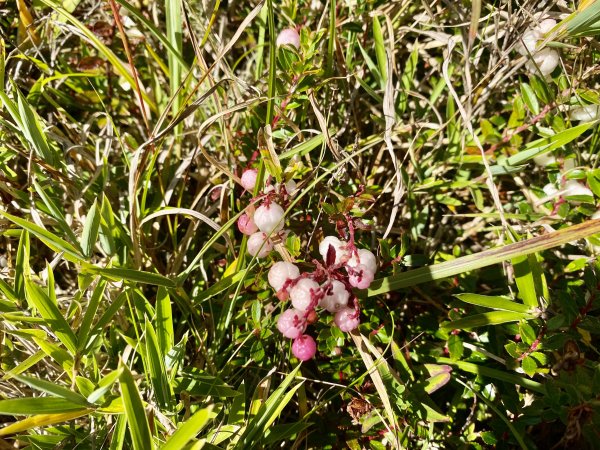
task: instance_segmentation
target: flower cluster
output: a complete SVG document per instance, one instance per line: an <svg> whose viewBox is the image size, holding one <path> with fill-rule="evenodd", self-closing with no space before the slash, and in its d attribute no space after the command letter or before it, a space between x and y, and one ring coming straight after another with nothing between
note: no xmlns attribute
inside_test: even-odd
<svg viewBox="0 0 600 450"><path fill-rule="evenodd" d="M556 20L548 18L540 21L537 25L526 30L522 36L520 44L517 47L517 51L524 56L532 55L532 60L528 61L527 66L528 71L532 73L538 73L538 69L543 76L547 76L551 74L557 66L559 62L559 53L555 50L551 48L543 48L539 50L536 49L538 42L544 38L544 35L556 26Z"/></svg>
<svg viewBox="0 0 600 450"><path fill-rule="evenodd" d="M273 264L268 273L268 281L281 302L290 300L292 307L286 310L278 317L277 328L285 337L293 339L292 352L298 359L305 361L312 358L316 352L316 341L305 333L307 326L318 320L318 312L327 311L334 314L334 323L342 332L349 332L358 327L360 311L357 299L352 289L367 289L373 280L377 269L376 257L371 251L357 248L354 242L354 225L349 221L350 237L347 243L334 236L327 236L319 243L319 252L324 260L314 260L314 270L301 272L298 266L290 262L280 261ZM265 258L273 249L275 243L284 239L288 231L284 229L284 210L281 205L286 206L296 190L296 183L291 180L287 182L273 185L269 184L257 196L259 206L246 208L246 212L239 217L237 224L239 231L248 236L247 250L250 255L259 258ZM254 191L257 180L257 170L248 168L242 173L241 184L246 191Z"/></svg>
<svg viewBox="0 0 600 450"><path fill-rule="evenodd" d="M247 208L245 213L240 216L237 223L239 231L249 236L247 243L247 250L250 255L257 258L264 258L274 249L274 243L284 239L288 231L284 229L284 210L280 203L285 204L296 191L296 184L292 179L285 183L268 186L260 195L260 205L256 208L252 206ZM252 191L257 183L257 169L248 169L243 172L241 179L242 186L248 191Z"/></svg>
<svg viewBox="0 0 600 450"><path fill-rule="evenodd" d="M315 269L311 272L301 272L297 266L288 262L276 262L269 271L267 279L281 301L290 299L292 307L284 311L278 318L277 328L285 337L293 339L292 352L298 359L305 361L312 358L316 352L316 344L313 338L305 333L307 326L317 321L319 312L325 311L334 314L334 323L342 332L349 332L358 327L360 311L357 299L351 288L364 289L370 286L378 266L373 252L363 249L357 249L352 240L348 242L343 241L334 236L327 236L320 243L319 250L324 262L314 261Z"/></svg>

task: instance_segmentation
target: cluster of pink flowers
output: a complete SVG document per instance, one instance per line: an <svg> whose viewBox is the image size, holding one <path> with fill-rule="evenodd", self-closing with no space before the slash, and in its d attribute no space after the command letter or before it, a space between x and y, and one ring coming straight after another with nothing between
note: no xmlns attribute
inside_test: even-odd
<svg viewBox="0 0 600 450"><path fill-rule="evenodd" d="M341 331L349 332L357 328L360 322L360 311L357 299L351 288L366 289L373 281L377 266L376 258L373 253L364 249L357 249L352 242L345 242L333 236L328 236L319 244L319 252L323 258L323 263L314 260L315 268L312 272L301 272L297 266L288 262L276 262L269 271L268 280L280 301L291 300L292 308L286 310L278 317L277 328L285 337L293 339L292 352L298 359L305 361L312 358L316 352L316 344L313 338L305 333L307 326L318 320L318 312L326 311L335 315L334 322Z"/></svg>
<svg viewBox="0 0 600 450"><path fill-rule="evenodd" d="M354 227L350 221L350 239L346 242L334 236L327 236L319 243L319 252L323 261L313 260L314 270L301 272L298 266L290 262L280 261L273 264L268 273L268 282L275 291L279 300L283 302L290 300L291 307L280 314L277 321L277 328L286 338L293 339L292 352L299 360L306 361L315 356L317 347L315 340L309 335L305 334L307 327L318 320L318 313L326 311L334 315L334 323L342 332L349 332L357 328L360 322L360 307L352 288L365 289L369 287L374 278L377 268L376 257L371 251L357 248L354 242ZM291 180L286 183L267 186L259 195L258 207L250 207L238 218L238 228L244 234L248 235L247 250L250 255L257 258L265 258L274 249L274 244L284 239L288 232L284 227L284 208L280 205L286 205L296 190L296 184ZM257 179L257 170L248 168L242 175L241 181L244 188L249 191L254 190Z"/></svg>
<svg viewBox="0 0 600 450"><path fill-rule="evenodd" d="M296 184L292 179L285 183L268 186L260 196L260 205L256 208L252 206L247 208L245 213L240 216L237 223L239 231L249 236L247 243L247 250L250 255L257 258L266 258L274 248L274 243L283 240L288 232L284 229L284 210L278 202L287 202L296 190ZM242 185L246 190L251 192L256 185L257 169L248 169L243 172L241 179Z"/></svg>

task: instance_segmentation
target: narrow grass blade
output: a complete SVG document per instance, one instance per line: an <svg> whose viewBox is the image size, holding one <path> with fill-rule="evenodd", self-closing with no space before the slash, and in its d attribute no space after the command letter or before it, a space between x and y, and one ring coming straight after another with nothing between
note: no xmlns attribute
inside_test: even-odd
<svg viewBox="0 0 600 450"><path fill-rule="evenodd" d="M145 344L146 366L149 372L149 376L159 405L162 409L171 409L172 397L173 393L167 376L164 357L161 353L159 348L158 341L155 331L150 321L146 320L145 327Z"/></svg>
<svg viewBox="0 0 600 450"><path fill-rule="evenodd" d="M35 180L33 180L33 186L36 192L42 200L44 204L49 211L51 215L58 223L58 225L63 233L68 236L71 241L76 243L77 241L76 237L72 230L72 227L67 223L65 218L59 207L56 204L46 192L44 188Z"/></svg>
<svg viewBox="0 0 600 450"><path fill-rule="evenodd" d="M39 350L17 365L17 366L6 372L2 378L2 380L8 380L21 373L33 366L43 359L47 355L41 350Z"/></svg>
<svg viewBox="0 0 600 450"><path fill-rule="evenodd" d="M160 286L171 288L175 288L175 282L165 276L158 274L130 269L118 268L101 268L89 265L84 268L84 271L94 274L98 274L111 281L129 281Z"/></svg>
<svg viewBox="0 0 600 450"><path fill-rule="evenodd" d="M92 404L97 402L99 400L111 389L114 384L120 377L122 372L122 368L120 368L111 372L102 378L98 384L98 388L91 393L87 398L87 401Z"/></svg>
<svg viewBox="0 0 600 450"><path fill-rule="evenodd" d="M260 407L258 412L252 419L242 435L236 448L244 449L254 447L257 443L259 437L263 435L266 430L265 425L276 411L289 387L299 371L300 365L298 365L293 371L288 374L279 386L269 397L264 404Z"/></svg>
<svg viewBox="0 0 600 450"><path fill-rule="evenodd" d="M532 159L536 156L553 151L573 141L594 125L594 121L569 128L550 137L537 140L530 143L521 151L515 155L508 158L507 161L509 165L514 166L521 164Z"/></svg>
<svg viewBox="0 0 600 450"><path fill-rule="evenodd" d="M500 296L489 296L467 293L465 294L458 294L454 296L463 302L496 310L511 311L526 314L531 312L531 308L529 306L516 302L508 297Z"/></svg>
<svg viewBox="0 0 600 450"><path fill-rule="evenodd" d="M383 34L382 30L381 25L377 16L373 16L373 33L375 44L375 49L378 68L381 76L381 84L383 88L387 79L387 58Z"/></svg>
<svg viewBox="0 0 600 450"><path fill-rule="evenodd" d="M107 284L106 280L99 280L88 303L86 311L82 320L78 337L79 347L80 352L86 347L89 333L92 328L92 324L99 306L104 294Z"/></svg>
<svg viewBox="0 0 600 450"><path fill-rule="evenodd" d="M186 421L180 425L173 435L169 439L161 448L161 450L178 450L182 449L212 420L216 417L217 412L213 412L214 405L211 405L198 411Z"/></svg>
<svg viewBox="0 0 600 450"><path fill-rule="evenodd" d="M73 355L77 350L77 339L71 328L56 305L51 300L45 292L31 280L26 278L25 283L26 297L30 307L37 309L46 322L49 328L55 333L58 338Z"/></svg>
<svg viewBox="0 0 600 450"><path fill-rule="evenodd" d="M88 212L81 239L81 247L84 255L89 258L91 257L98 238L100 223L100 212L96 201L95 200Z"/></svg>
<svg viewBox="0 0 600 450"><path fill-rule="evenodd" d="M29 264L30 256L30 241L29 234L26 229L22 230L18 245L16 259L14 278L14 286L15 294L18 299L25 299L25 289L24 284L26 276L29 276L30 268Z"/></svg>
<svg viewBox="0 0 600 450"><path fill-rule="evenodd" d="M51 397L34 397L30 398L20 398L4 400L0 400L0 414L13 416L20 415L27 415L48 414L63 413L70 412L82 409L81 404L69 401L63 398Z"/></svg>
<svg viewBox="0 0 600 450"><path fill-rule="evenodd" d="M122 372L120 376L120 383L123 402L125 409L128 424L134 450L153 450L154 446L148 421L141 397L129 368L122 363Z"/></svg>
<svg viewBox="0 0 600 450"><path fill-rule="evenodd" d="M49 394L53 396L62 398L76 404L86 407L90 406L84 397L70 389L45 380L33 377L21 375L15 375L14 378L36 390Z"/></svg>
<svg viewBox="0 0 600 450"><path fill-rule="evenodd" d="M441 325L441 329L458 329L467 330L488 325L495 325L522 320L534 319L535 315L511 311L493 311L467 317Z"/></svg>
<svg viewBox="0 0 600 450"><path fill-rule="evenodd" d="M103 43L91 30L66 10L53 0L40 0L43 4L59 13L61 19L65 19L73 25L71 31L75 32L80 35L96 49L101 54L105 57L120 75L124 77L131 86L135 86L135 81L132 74L126 65L116 56L114 52ZM156 105L149 96L143 87L141 90L144 100L153 111L157 111Z"/></svg>
<svg viewBox="0 0 600 450"><path fill-rule="evenodd" d="M159 287L157 292L155 309L156 311L156 333L158 342L158 346L163 360L174 345L174 334L171 301L167 291L163 286Z"/></svg>
<svg viewBox="0 0 600 450"><path fill-rule="evenodd" d="M64 252L66 258L74 262L82 262L84 258L73 245L35 224L0 210L0 215L39 238L45 244L54 251L59 252Z"/></svg>
<svg viewBox="0 0 600 450"><path fill-rule="evenodd" d="M419 268L381 279L375 280L367 292L367 296L373 296L431 281L438 280L492 265L520 256L539 252L596 234L600 233L600 220L590 220L583 223L564 228L555 232L499 247L438 264Z"/></svg>
<svg viewBox="0 0 600 450"><path fill-rule="evenodd" d="M0 436L4 436L23 432L33 428L38 428L50 425L53 425L68 421L90 414L94 409L80 409L75 411L53 414L39 414L11 424L1 429L0 430Z"/></svg>
<svg viewBox="0 0 600 450"><path fill-rule="evenodd" d="M441 364L447 364L451 366L454 366L463 371L495 380L503 381L517 385L519 385L536 392L543 394L545 394L545 387L540 383L519 375L473 363L461 361L455 361L449 358L439 357L435 360Z"/></svg>
<svg viewBox="0 0 600 450"><path fill-rule="evenodd" d="M33 151L44 161L51 165L56 163L53 153L47 142L45 135L42 130L42 126L40 120L32 109L19 89L15 85L15 90L17 94L17 104L20 116L22 126L19 128L29 143Z"/></svg>

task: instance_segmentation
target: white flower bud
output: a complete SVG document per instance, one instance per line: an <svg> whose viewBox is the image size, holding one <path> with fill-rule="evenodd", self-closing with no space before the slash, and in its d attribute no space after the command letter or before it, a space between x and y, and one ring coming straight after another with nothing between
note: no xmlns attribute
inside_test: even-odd
<svg viewBox="0 0 600 450"><path fill-rule="evenodd" d="M525 56L529 54L534 54L538 40L542 37L540 31L532 29L527 29L524 33L521 38L521 40L517 46L516 49L519 53Z"/></svg>
<svg viewBox="0 0 600 450"><path fill-rule="evenodd" d="M333 280L331 283L331 293L323 297L318 305L332 313L336 312L342 308L347 306L350 294L343 283L337 280Z"/></svg>
<svg viewBox="0 0 600 450"><path fill-rule="evenodd" d="M357 328L360 322L359 315L353 308L346 307L338 311L335 315L334 322L339 327L341 331L345 332L349 332Z"/></svg>
<svg viewBox="0 0 600 450"><path fill-rule="evenodd" d="M254 221L260 231L268 234L279 231L283 228L284 224L283 215L284 217L284 211L281 206L271 201L269 204L264 204L257 208L254 215Z"/></svg>
<svg viewBox="0 0 600 450"><path fill-rule="evenodd" d="M593 197L593 192L578 181L576 180L569 180L564 184L563 196L567 197L582 196L588 196Z"/></svg>
<svg viewBox="0 0 600 450"><path fill-rule="evenodd" d="M538 52L533 55L533 59L527 62L526 66L529 71L534 74L538 73L538 70L544 77L549 75L552 73L559 63L559 55L557 51L553 49L549 48L544 48Z"/></svg>
<svg viewBox="0 0 600 450"><path fill-rule="evenodd" d="M279 261L274 264L270 269L268 275L268 281L275 291L281 290L287 280L294 280L300 276L300 272L297 266L289 262Z"/></svg>
<svg viewBox="0 0 600 450"><path fill-rule="evenodd" d="M276 43L277 47L284 45L289 45L294 47L299 50L300 46L300 37L298 32L293 28L288 28L281 31L276 39Z"/></svg>
<svg viewBox="0 0 600 450"><path fill-rule="evenodd" d="M352 257L348 260L346 264L351 267L355 267L361 264L365 266L368 270L374 274L377 270L377 261L375 255L370 251L366 249L358 249L358 259L356 254L352 254Z"/></svg>
<svg viewBox="0 0 600 450"><path fill-rule="evenodd" d="M335 264L339 264L345 261L349 258L349 252L345 248L346 242L341 240L334 236L326 236L319 245L319 252L325 262L327 262L327 253L330 245L334 248L335 252Z"/></svg>
<svg viewBox="0 0 600 450"><path fill-rule="evenodd" d="M586 123L587 122L592 122L600 119L600 105L587 105L573 108L570 110L569 115L571 121L578 121Z"/></svg>
<svg viewBox="0 0 600 450"><path fill-rule="evenodd" d="M241 183L245 190L252 192L256 184L258 173L257 169L245 169L241 177Z"/></svg>
<svg viewBox="0 0 600 450"><path fill-rule="evenodd" d="M298 281L290 291L290 297L293 307L301 311L305 311L313 305L313 296L317 294L321 287L315 281L305 278Z"/></svg>
<svg viewBox="0 0 600 450"><path fill-rule="evenodd" d="M278 330L286 337L291 339L295 339L302 335L306 328L306 322L304 319L304 313L296 309L292 308L285 311L278 317L277 326Z"/></svg>
<svg viewBox="0 0 600 450"><path fill-rule="evenodd" d="M264 258L271 252L273 248L273 244L271 240L267 238L266 234L262 232L256 232L249 237L247 243L247 250L250 255L257 258Z"/></svg>

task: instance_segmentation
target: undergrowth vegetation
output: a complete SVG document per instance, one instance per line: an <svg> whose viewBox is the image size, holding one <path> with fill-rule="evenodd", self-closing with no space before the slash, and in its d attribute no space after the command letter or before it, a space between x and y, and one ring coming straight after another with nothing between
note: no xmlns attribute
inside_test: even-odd
<svg viewBox="0 0 600 450"><path fill-rule="evenodd" d="M94 0L7 0L0 5L0 448L63 449L440 448L598 448L600 424L600 269L599 66L600 1L395 2L358 0L221 2Z"/></svg>

